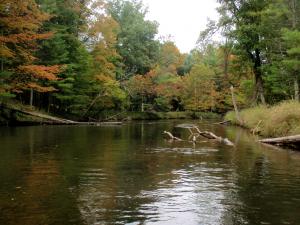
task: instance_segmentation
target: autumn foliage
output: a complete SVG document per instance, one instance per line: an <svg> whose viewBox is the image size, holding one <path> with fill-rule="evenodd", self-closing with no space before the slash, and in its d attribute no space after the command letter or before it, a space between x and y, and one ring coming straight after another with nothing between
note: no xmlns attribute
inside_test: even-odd
<svg viewBox="0 0 300 225"><path fill-rule="evenodd" d="M0 22L1 26L0 43L0 55L2 59L2 70L6 69L8 71L12 74L7 80L9 83L10 88L2 89L2 91L21 92L28 89L33 89L39 92L46 92L56 90L52 87L45 86L45 80L50 80L52 81L57 79L56 75L60 72L60 66L56 65L52 66L38 65L33 64L39 60L35 57L35 53L38 47L38 41L44 40L50 38L53 34L52 32L40 33L40 29L44 21L50 19L49 15L41 11L34 0L26 0L22 1L14 0L5 0L0 2Z"/></svg>
<svg viewBox="0 0 300 225"><path fill-rule="evenodd" d="M33 65L26 65L22 66L19 66L18 68L18 72L21 74L31 76L32 78L44 80L52 80L50 81L56 80L58 79L56 75L61 72L61 70L60 66L54 65L56 66L51 66Z"/></svg>
<svg viewBox="0 0 300 225"><path fill-rule="evenodd" d="M38 6L34 0L3 0L0 4L0 22L1 26L0 43L0 56L13 58L15 61L22 60L22 63L26 63L34 61L35 58L32 51L37 47L35 41L45 39L51 37L52 33L40 33L38 32L43 22L49 19L49 15L39 10Z"/></svg>
<svg viewBox="0 0 300 225"><path fill-rule="evenodd" d="M188 54L182 54L173 41L167 38L163 41L156 38L158 25L155 21L146 20L146 11L142 3L137 1L112 0L108 1L100 0L95 1L89 0L82 1L78 0L1 0L0 5L0 56L1 60L0 83L0 100L15 97L27 104L35 105L55 113L97 118L98 114L108 110L130 110L181 111L185 110L196 111L226 111L230 105L229 85L234 85L238 91L242 89L241 82L231 70L237 71L233 62L239 58L232 54L227 47L212 45L202 49L195 49ZM247 69L243 72L249 77L251 70ZM237 95L239 103L243 101L242 96Z"/></svg>

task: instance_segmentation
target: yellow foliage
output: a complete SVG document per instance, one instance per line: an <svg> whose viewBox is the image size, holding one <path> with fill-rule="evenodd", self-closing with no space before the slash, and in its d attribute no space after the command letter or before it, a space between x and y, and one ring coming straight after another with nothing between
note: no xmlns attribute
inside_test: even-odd
<svg viewBox="0 0 300 225"><path fill-rule="evenodd" d="M6 46L1 43L1 40L0 42L0 57L7 58L13 58L15 55L13 51L11 50Z"/></svg>
<svg viewBox="0 0 300 225"><path fill-rule="evenodd" d="M94 40L94 47L92 52L93 58L94 69L96 74L102 74L108 76L115 77L116 69L115 63L113 63L116 59L120 59L120 55L117 52L115 46L117 39L116 32L118 28L117 22L110 17L103 15L97 18L97 19L91 27L90 31L89 31Z"/></svg>
<svg viewBox="0 0 300 225"><path fill-rule="evenodd" d="M218 95L215 88L215 84L213 78L214 73L211 69L204 65L199 64L193 67L190 73L184 77L184 89L182 97L186 109L191 110L212 110L215 106Z"/></svg>
<svg viewBox="0 0 300 225"><path fill-rule="evenodd" d="M185 57L183 54L181 54L179 50L173 42L169 41L167 41L162 45L161 50L159 62L161 69L167 72L176 74L177 72L177 68L182 65L183 65Z"/></svg>

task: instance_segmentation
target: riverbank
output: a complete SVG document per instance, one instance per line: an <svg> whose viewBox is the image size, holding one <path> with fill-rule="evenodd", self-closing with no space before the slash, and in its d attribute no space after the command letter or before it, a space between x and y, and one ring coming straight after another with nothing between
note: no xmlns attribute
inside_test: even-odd
<svg viewBox="0 0 300 225"><path fill-rule="evenodd" d="M221 115L211 112L194 112L190 111L176 112L161 112L151 111L149 112L125 112L114 118L117 120L162 120L183 119L221 119ZM114 116L112 115L110 116L102 117L103 120L107 120L106 119Z"/></svg>
<svg viewBox="0 0 300 225"><path fill-rule="evenodd" d="M219 119L222 117L220 115L215 113L209 112L192 112L188 111L182 112L153 112L155 111L147 112L105 112L100 113L97 119L90 118L82 120L82 119L70 116L65 117L60 115L51 115L45 112L42 112L23 105L9 104L0 104L0 125L5 126L14 126L48 124L64 124L64 120L65 121L72 124L73 121L90 122L117 121L144 120L158 120L181 119Z"/></svg>
<svg viewBox="0 0 300 225"><path fill-rule="evenodd" d="M230 120L233 124L241 126L250 129L254 133L258 134L265 137L278 137L295 135L300 134L300 103L293 101L286 101L274 106L269 107L267 106L259 106L247 109L242 110L240 113L240 121L237 120L234 112L230 112L225 115L225 120Z"/></svg>

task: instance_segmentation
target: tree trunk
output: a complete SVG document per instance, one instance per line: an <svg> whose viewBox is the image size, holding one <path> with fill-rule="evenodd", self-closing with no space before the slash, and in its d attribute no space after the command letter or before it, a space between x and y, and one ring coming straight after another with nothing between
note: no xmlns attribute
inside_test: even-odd
<svg viewBox="0 0 300 225"><path fill-rule="evenodd" d="M262 77L261 66L261 62L260 53L259 49L255 49L255 55L254 57L251 53L253 62L254 60L254 65L253 70L255 77L255 90L253 98L254 102L257 103L260 97L261 103L265 105L266 103L264 95L263 81Z"/></svg>
<svg viewBox="0 0 300 225"><path fill-rule="evenodd" d="M47 112L50 113L51 103L51 94L48 93L48 99Z"/></svg>
<svg viewBox="0 0 300 225"><path fill-rule="evenodd" d="M1 72L5 71L4 70L4 59L5 58L1 57ZM3 36L3 29L1 32L1 36ZM5 45L3 43L2 43L2 45ZM3 46L1 46L3 47L5 46Z"/></svg>
<svg viewBox="0 0 300 225"><path fill-rule="evenodd" d="M144 96L142 96L141 110L141 112L144 112Z"/></svg>
<svg viewBox="0 0 300 225"><path fill-rule="evenodd" d="M4 70L4 62L2 61L4 61L2 56L1 59L1 72L5 71Z"/></svg>
<svg viewBox="0 0 300 225"><path fill-rule="evenodd" d="M299 146L300 140L300 135L294 135L296 136L291 136L275 138L265 139L260 140L260 142L270 144L281 145L294 144L298 144Z"/></svg>
<svg viewBox="0 0 300 225"><path fill-rule="evenodd" d="M263 80L262 81L261 71L259 75L260 76L256 76L256 84L257 92L258 96L256 97L260 98L262 104L265 105L266 103L264 95Z"/></svg>
<svg viewBox="0 0 300 225"><path fill-rule="evenodd" d="M34 95L33 90L31 87L30 92L30 103L29 101L31 107L32 105L33 107L33 93Z"/></svg>
<svg viewBox="0 0 300 225"><path fill-rule="evenodd" d="M243 124L239 114L238 108L236 103L236 99L234 94L234 90L233 86L231 86L230 90L231 88L232 100L236 116L236 118L241 125Z"/></svg>

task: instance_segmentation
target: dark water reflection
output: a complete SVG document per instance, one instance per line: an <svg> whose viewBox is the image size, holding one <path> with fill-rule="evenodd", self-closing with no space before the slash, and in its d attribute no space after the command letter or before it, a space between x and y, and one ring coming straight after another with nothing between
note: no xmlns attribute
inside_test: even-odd
<svg viewBox="0 0 300 225"><path fill-rule="evenodd" d="M161 133L167 129L186 139L189 132L174 128L180 121L134 123L113 127L34 127L0 128L0 224L22 224L26 225L67 224L183 224L299 224L300 218L300 153L270 148L257 144L254 138L245 131L233 127L211 126L205 121L199 125L204 129L211 130L222 136L226 136L237 144L234 148L211 142L203 142L194 146L190 143L171 143L162 139Z"/></svg>

